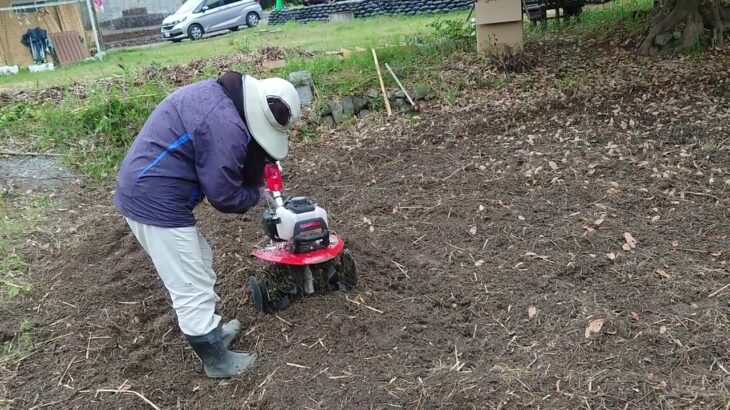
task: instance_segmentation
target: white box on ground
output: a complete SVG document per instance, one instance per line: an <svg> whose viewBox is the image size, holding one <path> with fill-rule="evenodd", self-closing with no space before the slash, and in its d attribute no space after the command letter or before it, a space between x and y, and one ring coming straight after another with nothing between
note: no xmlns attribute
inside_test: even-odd
<svg viewBox="0 0 730 410"><path fill-rule="evenodd" d="M39 72L48 71L54 70L54 64L52 63L44 63L46 64L42 64L30 65L28 67L31 73Z"/></svg>
<svg viewBox="0 0 730 410"><path fill-rule="evenodd" d="M16 65L12 66L0 66L0 75L11 75L18 74L20 68Z"/></svg>
<svg viewBox="0 0 730 410"><path fill-rule="evenodd" d="M491 49L499 49L506 46L509 47L521 48L523 41L522 1L517 0L477 0L475 6L477 46L478 51L483 51Z"/></svg>

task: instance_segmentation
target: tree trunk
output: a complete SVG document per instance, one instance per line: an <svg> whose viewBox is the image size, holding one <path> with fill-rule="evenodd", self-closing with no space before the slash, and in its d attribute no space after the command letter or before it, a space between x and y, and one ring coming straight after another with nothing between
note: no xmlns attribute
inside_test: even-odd
<svg viewBox="0 0 730 410"><path fill-rule="evenodd" d="M657 36L681 30L682 34L680 38L669 42L665 47L670 50L686 50L694 46L700 37L704 36L706 28L710 33L710 39L712 47L719 47L724 45L724 36L726 31L730 30L730 4L723 0L666 0L652 20L648 33L639 48L639 54L648 55L654 45Z"/></svg>

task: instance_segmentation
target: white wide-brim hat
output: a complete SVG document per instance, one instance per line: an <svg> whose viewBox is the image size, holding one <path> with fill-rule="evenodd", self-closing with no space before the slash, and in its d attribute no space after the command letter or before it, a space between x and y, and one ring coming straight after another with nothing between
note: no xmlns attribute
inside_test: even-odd
<svg viewBox="0 0 730 410"><path fill-rule="evenodd" d="M282 160L288 155L288 132L299 118L301 109L299 96L294 86L289 82L280 78L271 78L260 80L245 74L243 81L244 112L249 130L256 141L270 156L277 160ZM288 107L289 111L284 125L278 122L268 103L269 98L278 99Z"/></svg>

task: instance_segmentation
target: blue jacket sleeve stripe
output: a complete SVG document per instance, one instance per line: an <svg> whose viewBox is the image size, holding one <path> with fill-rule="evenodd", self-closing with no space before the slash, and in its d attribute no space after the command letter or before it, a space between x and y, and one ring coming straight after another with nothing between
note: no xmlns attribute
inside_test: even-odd
<svg viewBox="0 0 730 410"><path fill-rule="evenodd" d="M155 166L168 154L172 152L189 140L190 140L191 136L189 133L185 133L167 147L149 164L143 169L137 177L136 180L138 180L144 176L147 172Z"/></svg>

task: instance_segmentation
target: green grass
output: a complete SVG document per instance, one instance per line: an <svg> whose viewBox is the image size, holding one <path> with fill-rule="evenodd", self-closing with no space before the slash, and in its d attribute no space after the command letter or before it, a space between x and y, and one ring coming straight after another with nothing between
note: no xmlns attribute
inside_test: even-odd
<svg viewBox="0 0 730 410"><path fill-rule="evenodd" d="M378 88L378 79L369 46L382 45L378 52L381 63L389 63L405 83L416 84L423 77L431 83L440 81L439 70L443 67L445 55L459 50L454 44L442 41L444 36L465 40L455 28L434 30L432 23L441 19L454 18L463 22L463 17L460 13L436 17L382 17L370 20L338 24L287 25L271 35L278 36L273 42L261 42L257 45L236 43L235 48L259 47L274 44L289 46L306 43L311 48L348 48L354 52L344 58L337 55L323 53L311 58L304 58L295 53L286 56L286 66L272 74L286 77L290 72L307 69L311 72L318 97L317 104L322 105L334 95L365 95L368 90ZM87 87L85 99L80 100L70 96L61 104L17 104L0 109L0 145L23 146L26 150L43 151L50 150L66 154L65 160L86 175L98 180L104 180L114 173L129 145L151 111L174 87L164 75L147 78L141 83L135 79L135 73L128 72L114 87L103 85ZM218 69L212 65L202 69L201 74L186 81L215 77ZM234 67L241 71L257 75L272 75L259 72L257 67ZM199 46L205 42L164 46L177 51L176 47ZM394 80L384 71L384 78L388 86L396 87ZM125 52L138 59L142 49ZM312 38L308 40L300 33L312 33ZM181 58L177 53L165 57L169 59ZM365 52L357 52L356 47L366 48ZM144 52L160 52L161 47ZM382 30L375 30L378 25L386 27Z"/></svg>
<svg viewBox="0 0 730 410"><path fill-rule="evenodd" d="M6 203L7 198L4 196L0 198L0 309L10 299L17 296L22 292L27 292L31 290L31 285L26 281L25 276L28 268L27 264L18 253L18 248L27 238L26 231L40 216L44 212L52 206L48 199L41 197L32 200L20 209L13 208ZM14 202L18 202L16 198L9 198Z"/></svg>
<svg viewBox="0 0 730 410"><path fill-rule="evenodd" d="M377 46L381 66L388 62L405 84L427 87L449 103L455 103L463 90L477 85L483 87L500 87L504 80L497 76L468 79L462 76L443 76L443 71L454 58L466 63L469 58L475 64L486 63L472 52L475 40L463 23L466 12L438 16L382 17L337 24L317 23L302 25L292 23L282 26L268 26L201 41L124 50L112 52L105 62L81 64L64 68L53 73L44 73L49 81L64 81L65 76L83 67L82 79L105 75L105 71L94 69L122 63L128 69L116 86L87 86L87 96L82 100L70 98L60 104L21 104L0 108L0 145L21 146L30 150L51 150L65 154L65 160L86 175L102 181L113 175L127 148L156 104L175 88L163 74L135 82L136 68L148 68L152 64L180 63L188 60L254 49L264 46L300 47L318 50L350 49L352 53L343 59L337 55L321 53L312 58L304 58L295 53L286 56L286 66L272 73L284 77L293 71L306 70L311 71L317 97L316 108L320 108L335 96L363 96L370 90L379 90L378 79L369 47ZM569 30L582 32L611 31L607 27L623 26L638 30L637 12L648 9L651 0L616 0L606 5L586 8L580 19L564 24L553 21L544 28L531 28L528 35L535 36L558 30ZM211 65L189 81L213 77L218 68ZM234 67L254 75L272 75L259 72L257 67ZM316 136L316 127L310 123L302 130L305 135ZM384 71L384 80L390 89L396 89L394 80ZM566 82L565 88L576 87L574 83ZM365 48L364 52L355 51L359 47Z"/></svg>
<svg viewBox="0 0 730 410"><path fill-rule="evenodd" d="M74 82L123 75L127 71L151 64L181 64L192 60L232 54L236 52L253 50L264 46L295 47L321 51L327 51L359 47L381 46L401 43L425 31L430 23L440 18L464 18L466 12L457 12L444 15L400 16L384 16L338 24L320 23L301 24L293 23L277 26L263 25L254 29L247 29L194 42L187 40L180 43L163 43L146 46L123 49L111 49L102 62L91 61L62 66L51 72L34 73L24 72L14 76L0 76L0 90L4 88L43 88L53 85L64 85Z"/></svg>
<svg viewBox="0 0 730 410"><path fill-rule="evenodd" d="M276 74L285 77L290 71L307 70L311 72L318 94L324 96L364 95L367 91L376 87L379 82L372 54L369 49L364 52L356 52L346 58L342 58L335 56L324 56L311 59L296 57L289 60L284 68L277 70ZM420 78L428 73L437 71L443 64L443 54L434 48L423 48L411 45L379 49L378 56L386 85L395 87L396 83L384 68L384 64L389 64L401 79L407 79L417 74Z"/></svg>
<svg viewBox="0 0 730 410"><path fill-rule="evenodd" d="M7 299L18 295L20 291L28 287L21 282L26 268L26 264L22 260L15 252L15 242L22 232L23 228L22 222L8 215L4 201L0 199L0 256L0 288L0 307L4 304Z"/></svg>
<svg viewBox="0 0 730 410"><path fill-rule="evenodd" d="M618 30L623 30L633 35L645 33L646 27L646 20L647 12L652 8L653 0L614 0L602 5L587 5L580 16L565 22L550 19L545 26L540 25L534 26L530 24L526 25L528 38L542 35L546 32L563 31L568 31L596 37L604 37L618 34Z"/></svg>
<svg viewBox="0 0 730 410"><path fill-rule="evenodd" d="M0 367L4 367L15 362L30 352L33 346L32 339L32 323L28 320L23 320L20 324L19 328L14 339L3 343L0 347Z"/></svg>
<svg viewBox="0 0 730 410"><path fill-rule="evenodd" d="M85 175L101 181L114 174L132 140L154 108L175 87L163 78L157 78L135 87L133 78L128 78L114 87L89 87L86 98L81 101L72 96L59 105L47 103L37 105L24 103L0 108L0 145L24 146L28 151L52 151L66 154L64 160ZM345 58L334 55L322 55L310 59L298 57L289 58L286 66L273 74L285 77L291 72L299 70L310 70L318 97L318 108L334 96L365 96L368 90L378 89L378 80L371 53L365 52L355 52ZM388 63L406 84L419 84L418 79L426 79L429 84L419 87L453 89L453 84L440 84L439 71L444 63L444 56L459 50L449 46L399 46L380 49L378 53L381 64ZM385 72L384 79L389 88L396 88L396 82ZM255 70L251 74L259 75Z"/></svg>

